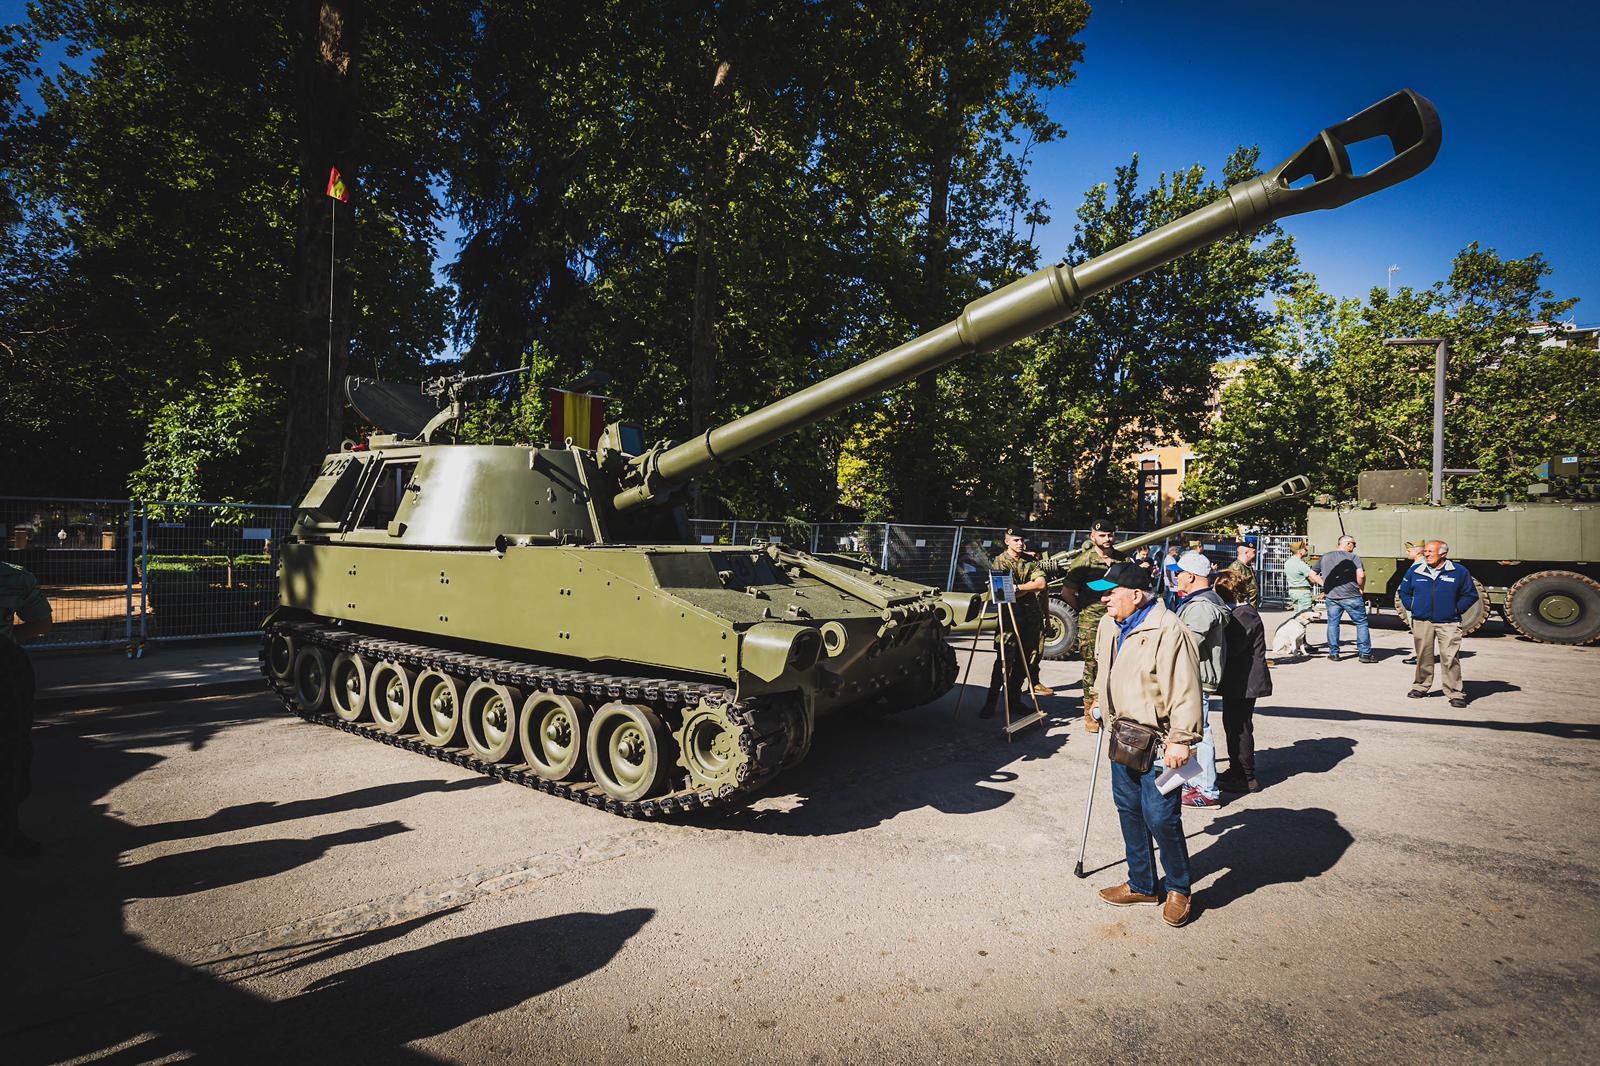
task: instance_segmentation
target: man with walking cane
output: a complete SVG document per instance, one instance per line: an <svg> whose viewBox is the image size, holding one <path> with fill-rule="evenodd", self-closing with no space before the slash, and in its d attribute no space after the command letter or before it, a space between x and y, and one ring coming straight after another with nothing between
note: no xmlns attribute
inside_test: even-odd
<svg viewBox="0 0 1600 1066"><path fill-rule="evenodd" d="M1133 563L1116 563L1087 587L1099 593L1108 611L1095 632L1099 667L1095 696L1108 725L1113 797L1121 825L1128 869L1127 882L1100 890L1101 901L1117 907L1160 904L1152 843L1159 847L1166 880L1162 920L1174 928L1184 925L1190 916L1191 870L1181 819L1180 789L1158 790L1157 780L1164 768L1179 769L1193 757L1191 747L1200 739L1202 699L1197 651L1182 622L1154 596L1151 572ZM1086 805L1084 835L1086 841L1089 811ZM1077 873L1082 876L1082 842Z"/></svg>

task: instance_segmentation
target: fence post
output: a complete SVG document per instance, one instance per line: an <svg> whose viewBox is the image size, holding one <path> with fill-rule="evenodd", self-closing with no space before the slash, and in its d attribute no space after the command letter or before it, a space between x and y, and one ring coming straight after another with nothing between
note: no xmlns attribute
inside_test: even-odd
<svg viewBox="0 0 1600 1066"><path fill-rule="evenodd" d="M881 569L888 573L889 567L890 545L890 523L885 522L883 524L883 543L881 551Z"/></svg>
<svg viewBox="0 0 1600 1066"><path fill-rule="evenodd" d="M147 599L149 564L149 539L148 535L149 523L148 509L145 501L139 501L141 519L140 551L141 555L140 576L139 629L139 643L141 652L147 637Z"/></svg>
<svg viewBox="0 0 1600 1066"><path fill-rule="evenodd" d="M948 570L946 586L946 591L954 591L954 583L963 537L962 532L964 527L958 523L955 529L950 561Z"/></svg>
<svg viewBox="0 0 1600 1066"><path fill-rule="evenodd" d="M816 554L818 550L820 534L820 528L818 523L813 523L810 527L811 533L809 550L812 554Z"/></svg>
<svg viewBox="0 0 1600 1066"><path fill-rule="evenodd" d="M730 540L731 545L738 546L738 533L737 535L738 520L733 520L731 529Z"/></svg>
<svg viewBox="0 0 1600 1066"><path fill-rule="evenodd" d="M134 501L129 501L126 542L125 548L127 557L126 566L125 597L125 649L131 657L133 650L133 592L134 566L133 560L134 544Z"/></svg>

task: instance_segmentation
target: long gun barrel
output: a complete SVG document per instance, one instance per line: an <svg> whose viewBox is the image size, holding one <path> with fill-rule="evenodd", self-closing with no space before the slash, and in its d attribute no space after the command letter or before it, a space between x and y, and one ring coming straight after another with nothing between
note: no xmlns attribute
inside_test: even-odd
<svg viewBox="0 0 1600 1066"><path fill-rule="evenodd" d="M1429 101L1408 88L1325 130L1286 161L1265 174L1233 186L1211 204L1077 266L1048 266L968 304L958 318L891 350L681 444L651 450L633 460L628 486L612 500L619 512L643 505L719 464L736 459L806 425L819 421L855 402L890 389L969 354L995 350L1071 318L1089 296L1117 286L1193 250L1233 236L1247 234L1286 216L1339 206L1412 177L1432 164L1442 140L1437 112ZM1378 137L1387 137L1395 155L1365 174L1354 174L1346 146Z"/></svg>
<svg viewBox="0 0 1600 1066"><path fill-rule="evenodd" d="M1297 475L1281 482L1275 486L1251 496L1115 544L1115 548L1125 553L1134 551L1141 547L1158 542L1194 529L1200 529L1261 505L1282 499L1295 497L1309 492L1312 483L1306 475Z"/></svg>

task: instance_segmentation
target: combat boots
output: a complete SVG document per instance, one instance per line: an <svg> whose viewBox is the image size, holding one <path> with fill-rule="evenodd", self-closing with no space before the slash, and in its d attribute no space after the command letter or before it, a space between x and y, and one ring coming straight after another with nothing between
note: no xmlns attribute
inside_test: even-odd
<svg viewBox="0 0 1600 1066"><path fill-rule="evenodd" d="M1096 698L1092 693L1084 700L1084 725L1087 733L1097 733L1101 727L1099 721L1095 718L1093 713L1096 703Z"/></svg>

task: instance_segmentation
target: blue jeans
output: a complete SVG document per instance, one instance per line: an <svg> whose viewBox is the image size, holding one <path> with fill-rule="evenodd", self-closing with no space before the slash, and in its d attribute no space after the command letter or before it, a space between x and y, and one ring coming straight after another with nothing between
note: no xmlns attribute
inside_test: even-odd
<svg viewBox="0 0 1600 1066"><path fill-rule="evenodd" d="M1348 613L1355 625L1357 653L1361 656L1370 656L1372 648L1364 600L1341 600L1327 599L1325 602L1327 610L1327 632L1328 654L1335 654L1339 652L1339 634L1342 615Z"/></svg>
<svg viewBox="0 0 1600 1066"><path fill-rule="evenodd" d="M1216 747L1209 718L1209 710L1214 697L1210 694L1202 694L1202 714L1203 728L1202 739L1194 748L1194 757L1200 762L1201 768L1200 775L1189 784L1210 799L1220 799L1220 791L1217 784L1216 755Z"/></svg>
<svg viewBox="0 0 1600 1066"><path fill-rule="evenodd" d="M1111 763L1113 800L1120 819L1128 867L1128 886L1134 893L1156 896L1156 874L1152 841L1160 849L1166 889L1188 895L1191 891L1191 870L1181 819L1181 787L1164 796L1155 788L1155 781L1164 768L1159 761L1141 775L1118 763Z"/></svg>

